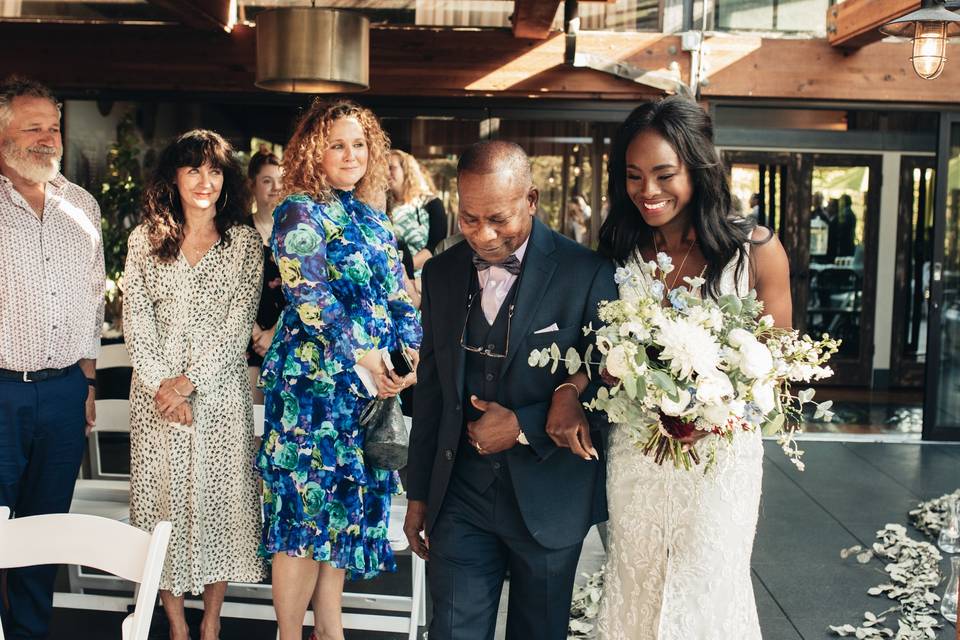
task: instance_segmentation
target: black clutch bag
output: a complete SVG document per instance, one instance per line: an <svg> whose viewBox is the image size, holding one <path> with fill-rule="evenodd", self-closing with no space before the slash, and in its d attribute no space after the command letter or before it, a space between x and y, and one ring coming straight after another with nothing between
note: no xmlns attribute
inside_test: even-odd
<svg viewBox="0 0 960 640"><path fill-rule="evenodd" d="M406 464L408 455L409 434L398 397L394 396L386 399L375 398L365 407L360 416L360 424L366 431L364 449L364 457L367 464L372 467L389 470L398 470Z"/></svg>

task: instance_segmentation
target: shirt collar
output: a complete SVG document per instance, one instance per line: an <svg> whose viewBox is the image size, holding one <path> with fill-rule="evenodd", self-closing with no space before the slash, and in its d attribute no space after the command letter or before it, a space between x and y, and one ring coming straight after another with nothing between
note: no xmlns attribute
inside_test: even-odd
<svg viewBox="0 0 960 640"><path fill-rule="evenodd" d="M530 238L531 233L521 246L514 252L518 260L522 263Z"/></svg>
<svg viewBox="0 0 960 640"><path fill-rule="evenodd" d="M60 191L69 183L66 179L59 171L47 184L51 185L55 190ZM6 189L13 189L13 182L6 176L0 173L0 182Z"/></svg>

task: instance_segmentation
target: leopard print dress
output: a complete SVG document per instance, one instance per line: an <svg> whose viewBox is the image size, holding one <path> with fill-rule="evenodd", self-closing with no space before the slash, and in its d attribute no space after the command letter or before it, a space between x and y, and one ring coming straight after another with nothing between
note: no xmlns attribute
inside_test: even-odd
<svg viewBox="0 0 960 640"><path fill-rule="evenodd" d="M261 524L258 483L253 466L255 448L251 398L245 353L257 307L262 277L261 240L255 229L237 225L228 231L231 242L216 244L192 267L182 254L174 262L162 263L152 256L144 227L140 226L130 234L123 286L123 315L125 338L134 368L130 397L131 441L131 524L149 531L161 520L170 520L174 526L159 587L176 595L201 592L206 584L224 581L259 582L265 573L257 552ZM154 407L154 395L162 380L184 374L197 386L191 401L195 420L190 431L176 428L161 417Z"/></svg>

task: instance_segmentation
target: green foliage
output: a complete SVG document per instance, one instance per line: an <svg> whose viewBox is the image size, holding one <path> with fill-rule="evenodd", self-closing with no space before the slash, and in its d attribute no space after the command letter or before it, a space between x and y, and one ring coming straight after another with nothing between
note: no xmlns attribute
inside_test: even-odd
<svg viewBox="0 0 960 640"><path fill-rule="evenodd" d="M137 220L143 186L141 174L139 138L132 111L122 118L117 127L117 140L108 153L106 174L98 196L102 219L102 229L107 279L118 281L123 271L127 248L127 238Z"/></svg>

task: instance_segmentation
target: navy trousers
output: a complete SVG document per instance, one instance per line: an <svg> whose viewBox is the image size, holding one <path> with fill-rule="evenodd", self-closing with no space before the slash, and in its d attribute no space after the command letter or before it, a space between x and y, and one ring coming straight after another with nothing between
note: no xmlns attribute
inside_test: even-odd
<svg viewBox="0 0 960 640"><path fill-rule="evenodd" d="M443 505L429 537L428 581L433 605L433 616L429 629L429 640L493 640L502 587L508 571L510 584L506 636L506 640L566 640L571 598L582 543L559 549L549 549L539 544L530 534L523 521L508 473L499 473L492 485L482 491L454 472Z"/></svg>
<svg viewBox="0 0 960 640"><path fill-rule="evenodd" d="M53 513L68 512L86 441L84 404L88 393L88 385L80 368L75 364L65 376L40 382L20 382L0 379L0 506L8 506L16 517ZM52 607L52 596L57 569L55 565L8 570L7 575L8 611L0 601L0 612L7 638L46 638Z"/></svg>

